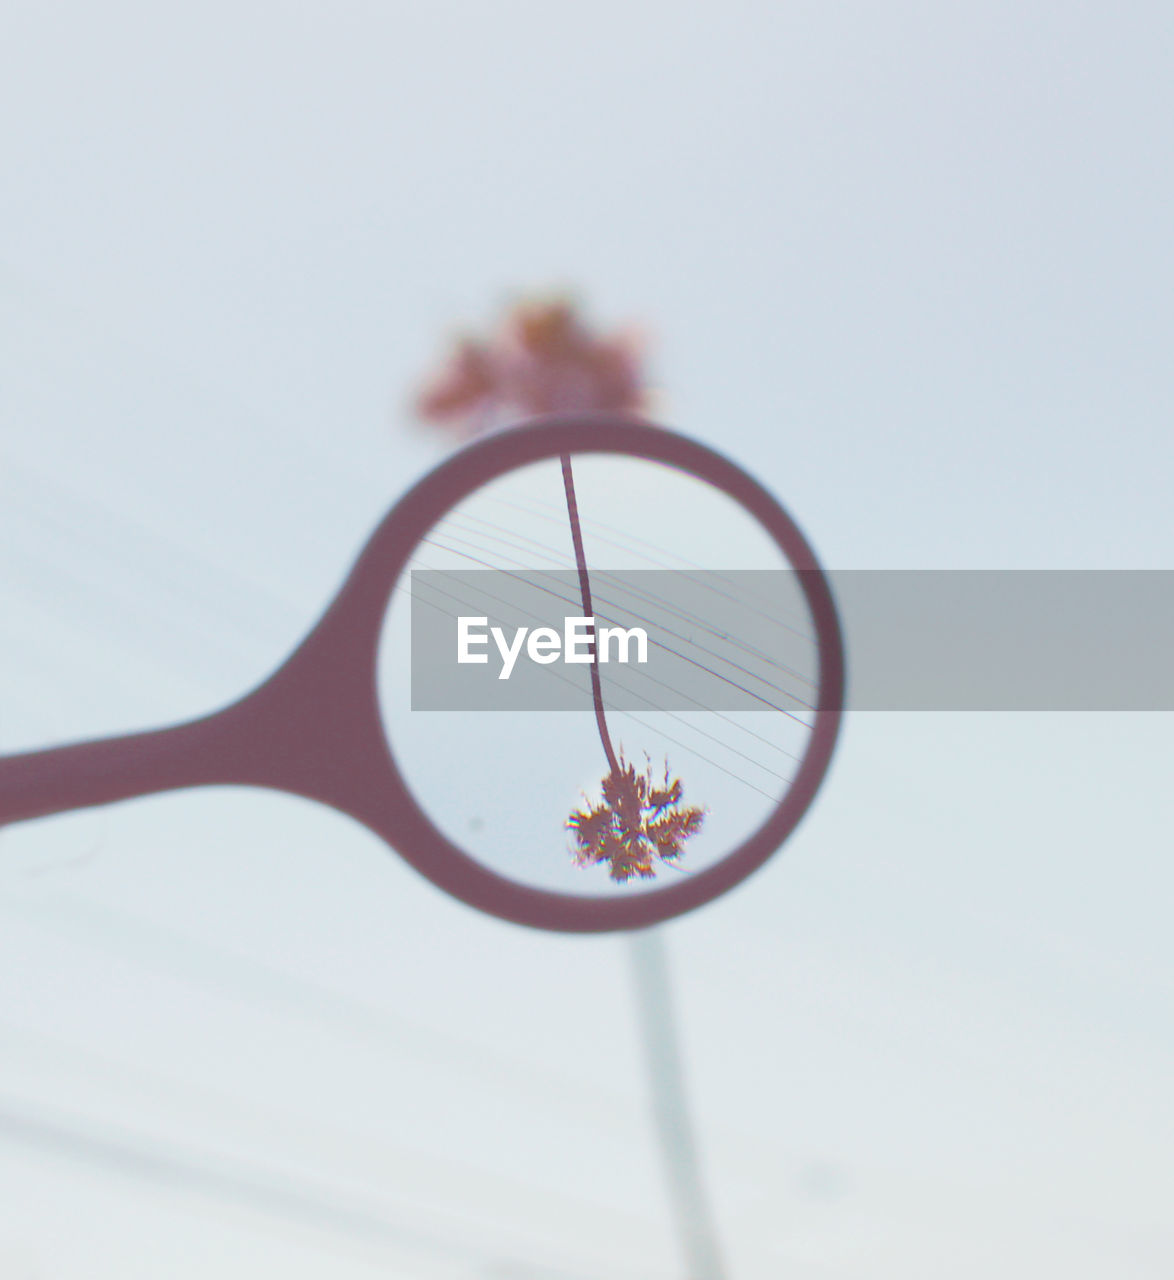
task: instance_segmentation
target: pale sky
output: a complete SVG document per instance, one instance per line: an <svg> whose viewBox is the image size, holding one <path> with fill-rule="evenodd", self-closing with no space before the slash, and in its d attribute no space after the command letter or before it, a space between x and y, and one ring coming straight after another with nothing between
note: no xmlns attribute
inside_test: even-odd
<svg viewBox="0 0 1174 1280"><path fill-rule="evenodd" d="M218 706L264 676L319 613L380 514L446 447L408 424L407 395L448 335L529 286L576 285L601 323L648 327L664 423L718 446L773 488L832 568L1174 567L1171 178L1174 16L1160 4L537 4L214 3L187 10L127 3L6 6L0 79L0 750L165 723ZM274 794L220 791L167 796L0 832L0 1275L12 1280L237 1277L681 1277L655 1145L625 939L546 936L484 918L440 894L367 833L332 812ZM1171 715L852 715L817 805L781 855L730 896L665 928L703 1164L730 1277L826 1280L1166 1277L1174 1266L1174 1191Z"/></svg>

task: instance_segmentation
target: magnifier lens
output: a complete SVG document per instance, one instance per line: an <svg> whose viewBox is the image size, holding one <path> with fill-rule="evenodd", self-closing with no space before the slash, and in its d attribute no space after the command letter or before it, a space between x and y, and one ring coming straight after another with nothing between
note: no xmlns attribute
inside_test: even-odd
<svg viewBox="0 0 1174 1280"><path fill-rule="evenodd" d="M591 453L533 463L498 477L464 498L420 540L391 596L378 658L380 706L389 746L405 782L436 828L486 869L521 885L566 894L609 897L661 891L718 864L759 829L785 798L810 743L820 673L816 628L798 575L777 542L748 510L721 489L672 466L626 455ZM570 515L568 479L578 519Z"/></svg>

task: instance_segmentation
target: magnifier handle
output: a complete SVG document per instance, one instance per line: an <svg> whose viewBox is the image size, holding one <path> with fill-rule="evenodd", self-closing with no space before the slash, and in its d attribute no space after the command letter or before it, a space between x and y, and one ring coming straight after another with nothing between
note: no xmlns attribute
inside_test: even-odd
<svg viewBox="0 0 1174 1280"><path fill-rule="evenodd" d="M162 792L211 785L253 786L296 794L346 812L394 844L404 808L389 787L390 766L378 714L372 706L364 663L341 646L317 654L320 642L313 636L285 666L249 696L211 715L171 727L0 758L0 826L17 822Z"/></svg>
<svg viewBox="0 0 1174 1280"><path fill-rule="evenodd" d="M226 781L222 753L225 737L221 715L173 727L13 755L0 758L0 825L27 820L169 790Z"/></svg>

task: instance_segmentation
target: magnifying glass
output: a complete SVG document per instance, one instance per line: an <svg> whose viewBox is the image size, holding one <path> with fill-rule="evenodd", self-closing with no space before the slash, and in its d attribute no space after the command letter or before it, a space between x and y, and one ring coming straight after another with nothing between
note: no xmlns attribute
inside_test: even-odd
<svg viewBox="0 0 1174 1280"><path fill-rule="evenodd" d="M381 521L321 619L276 672L236 703L198 720L151 731L0 758L0 825L177 789L231 785L265 787L327 804L369 828L432 883L470 905L514 922L563 932L642 928L700 906L739 883L780 848L805 813L825 776L839 728L845 673L840 627L827 581L803 535L771 495L745 472L708 447L650 424L610 415L559 415L530 422L470 444L419 482Z"/></svg>

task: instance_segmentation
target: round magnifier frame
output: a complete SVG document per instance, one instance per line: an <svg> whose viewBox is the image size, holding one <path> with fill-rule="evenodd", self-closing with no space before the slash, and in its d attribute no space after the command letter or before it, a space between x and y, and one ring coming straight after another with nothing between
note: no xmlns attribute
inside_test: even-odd
<svg viewBox="0 0 1174 1280"><path fill-rule="evenodd" d="M398 503L374 533L361 559L378 565L386 583L384 622L390 597L422 538L455 506L493 480L518 468L567 455L614 454L664 464L701 480L732 498L754 517L778 545L797 575L816 630L819 674L817 711L799 770L779 803L760 827L718 863L678 883L626 897L579 896L529 887L489 870L440 831L412 793L396 762L393 725L379 712L390 763L390 806L396 810L395 848L400 855L439 888L474 907L513 922L554 931L597 932L645 928L690 911L725 893L766 862L789 837L810 805L826 773L839 732L844 685L844 660L840 626L829 586L806 539L776 500L747 473L708 447L675 433L631 418L581 414L535 419L468 445L425 478Z"/></svg>

